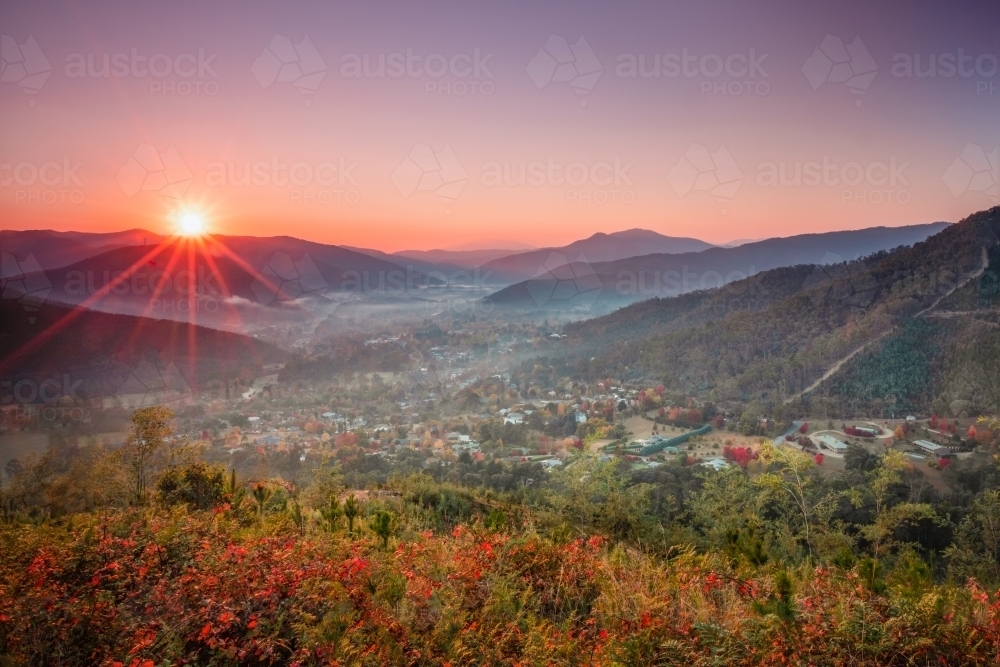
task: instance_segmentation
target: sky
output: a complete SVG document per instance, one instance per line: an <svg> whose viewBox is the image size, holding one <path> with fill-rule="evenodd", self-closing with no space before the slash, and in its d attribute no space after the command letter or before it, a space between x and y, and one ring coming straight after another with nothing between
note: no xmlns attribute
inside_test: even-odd
<svg viewBox="0 0 1000 667"><path fill-rule="evenodd" d="M169 234L184 216L202 216L211 232L267 236L285 234L328 243L387 250L444 248L502 239L538 246L559 245L591 234L639 227L712 242L958 219L997 203L997 147L1000 143L1000 5L994 2L570 2L396 2L7 0L0 5L3 71L0 84L0 228L111 231L138 227Z"/></svg>

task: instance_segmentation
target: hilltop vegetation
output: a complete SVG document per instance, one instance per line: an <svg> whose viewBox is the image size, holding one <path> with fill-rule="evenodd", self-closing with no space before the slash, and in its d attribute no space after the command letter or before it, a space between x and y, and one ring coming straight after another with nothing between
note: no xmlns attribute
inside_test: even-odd
<svg viewBox="0 0 1000 667"><path fill-rule="evenodd" d="M563 471L540 472L503 491L462 475L463 485L400 469L379 489L346 489L339 464L321 466L294 479L275 477L246 481L200 460L196 450L169 439L169 411L150 407L135 412L131 437L120 451L79 452L61 463L51 459L21 469L0 500L0 665L350 665L563 664L567 665L994 664L1000 649L1000 545L995 528L1000 511L1000 469L995 458L978 455L947 467L948 496L933 491L897 450L881 456L852 450L841 473L820 475L812 457L764 444L738 466L718 471L673 462L635 472L623 460L604 462L582 456ZM983 447L995 447L1000 422L978 424Z"/></svg>

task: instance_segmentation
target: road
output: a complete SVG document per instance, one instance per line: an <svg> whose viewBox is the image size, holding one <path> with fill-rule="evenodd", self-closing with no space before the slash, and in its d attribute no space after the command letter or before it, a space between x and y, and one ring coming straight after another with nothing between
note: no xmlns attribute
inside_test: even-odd
<svg viewBox="0 0 1000 667"><path fill-rule="evenodd" d="M872 345L885 337L896 329L892 328L884 332L874 339L865 343L844 357L835 362L822 376L803 390L785 399L784 403L789 403L800 398L804 395L815 390L831 377L848 361ZM930 312L935 308L945 299L959 289L980 277L985 271L989 264L987 248L981 248L982 256L982 264L980 268L966 276L963 280L952 287L936 299L926 308L916 313L913 317L939 316ZM944 316L954 316L952 315L940 315Z"/></svg>

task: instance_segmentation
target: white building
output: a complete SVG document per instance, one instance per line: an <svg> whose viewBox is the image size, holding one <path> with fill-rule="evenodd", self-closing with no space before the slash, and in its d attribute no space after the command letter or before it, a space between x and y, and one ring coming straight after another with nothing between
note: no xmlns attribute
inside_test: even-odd
<svg viewBox="0 0 1000 667"><path fill-rule="evenodd" d="M730 467L730 463L721 458L712 458L701 462L697 465L714 468L713 469L717 470L721 470Z"/></svg>
<svg viewBox="0 0 1000 667"><path fill-rule="evenodd" d="M948 455L951 453L948 449L930 441L922 440L917 440L913 443L922 450L940 457Z"/></svg>
<svg viewBox="0 0 1000 667"><path fill-rule="evenodd" d="M842 453L848 449L847 445L843 442L829 435L822 435L814 436L814 439L818 441L821 448L829 449L829 451Z"/></svg>

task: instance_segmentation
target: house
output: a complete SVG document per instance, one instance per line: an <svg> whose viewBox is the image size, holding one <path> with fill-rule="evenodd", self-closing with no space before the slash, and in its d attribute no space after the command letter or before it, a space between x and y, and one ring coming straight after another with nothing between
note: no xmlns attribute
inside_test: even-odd
<svg viewBox="0 0 1000 667"><path fill-rule="evenodd" d="M504 418L504 423L507 424L515 424L515 425L523 423L524 419L524 415L522 413L512 412L507 414Z"/></svg>
<svg viewBox="0 0 1000 667"><path fill-rule="evenodd" d="M721 458L712 458L701 462L698 465L712 468L718 471L726 468L730 467L731 464Z"/></svg>
<svg viewBox="0 0 1000 667"><path fill-rule="evenodd" d="M814 436L814 439L819 442L820 447L833 452L842 453L846 451L848 447L845 443L829 435L824 434Z"/></svg>
<svg viewBox="0 0 1000 667"><path fill-rule="evenodd" d="M934 455L940 458L944 458L952 456L952 452L947 448L930 441L922 440L917 440L913 443L922 450L926 452Z"/></svg>

